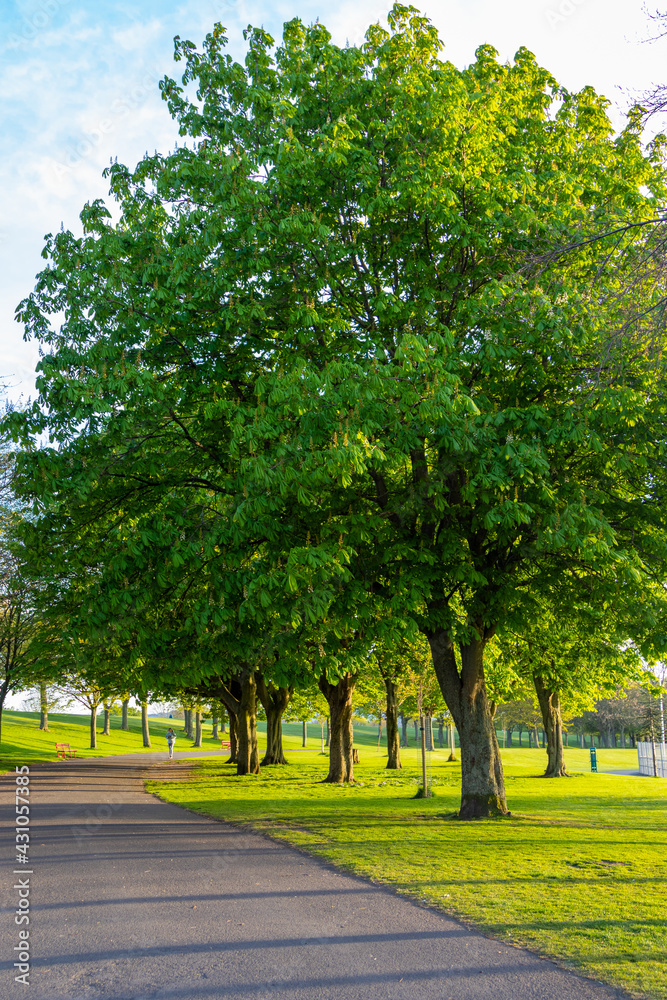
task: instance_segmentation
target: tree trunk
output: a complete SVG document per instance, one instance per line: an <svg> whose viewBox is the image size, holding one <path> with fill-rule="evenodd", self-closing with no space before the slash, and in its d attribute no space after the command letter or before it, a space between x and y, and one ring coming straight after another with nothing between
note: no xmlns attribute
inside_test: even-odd
<svg viewBox="0 0 667 1000"><path fill-rule="evenodd" d="M386 694L386 723L388 758L386 765L388 769L401 769L400 750L400 738L398 722L398 698L396 684L394 680L384 676L384 682Z"/></svg>
<svg viewBox="0 0 667 1000"><path fill-rule="evenodd" d="M566 772L564 760L562 724L559 693L538 674L534 674L534 683L543 720L546 737L548 763L545 772L545 777L554 777L565 776Z"/></svg>
<svg viewBox="0 0 667 1000"><path fill-rule="evenodd" d="M422 713L420 720L421 751L422 765L422 785L420 790L418 790L418 797L431 797L431 791L428 785L428 781L426 757L426 751L427 747L426 740L426 733L425 718Z"/></svg>
<svg viewBox="0 0 667 1000"><path fill-rule="evenodd" d="M229 717L230 745L230 756L226 763L233 764L237 764L238 760L238 737L237 716L230 710L228 710Z"/></svg>
<svg viewBox="0 0 667 1000"><path fill-rule="evenodd" d="M197 708L195 712L195 727L194 746L197 748L201 748L203 744L202 719L202 713L200 708Z"/></svg>
<svg viewBox="0 0 667 1000"><path fill-rule="evenodd" d="M419 742L420 737L419 735L418 720L415 718L413 721L414 726L415 738L415 743Z"/></svg>
<svg viewBox="0 0 667 1000"><path fill-rule="evenodd" d="M462 786L460 820L508 814L501 760L492 716L486 693L483 659L485 641L482 637L460 645L462 664L461 674L458 670L452 641L446 632L438 631L427 636L431 649L434 667L444 699L454 720L459 734L462 771ZM485 628L479 623L478 630L483 637Z"/></svg>
<svg viewBox="0 0 667 1000"><path fill-rule="evenodd" d="M302 747L305 748L307 747L307 721L302 719Z"/></svg>
<svg viewBox="0 0 667 1000"><path fill-rule="evenodd" d="M506 747L511 749L512 745L512 730L513 729L509 728L506 731Z"/></svg>
<svg viewBox="0 0 667 1000"><path fill-rule="evenodd" d="M151 743L149 729L147 707L147 700L142 700L141 705L142 735L143 745L146 748L151 748Z"/></svg>
<svg viewBox="0 0 667 1000"><path fill-rule="evenodd" d="M352 697L357 678L356 674L347 673L335 684L331 684L323 674L319 679L318 684L321 692L328 702L330 713L330 729L331 733L329 771L324 781L330 783L341 783L353 781L353 767L352 746L353 742L352 719Z"/></svg>
<svg viewBox="0 0 667 1000"><path fill-rule="evenodd" d="M438 744L440 749L443 749L444 745L444 721L441 715L438 719Z"/></svg>
<svg viewBox="0 0 667 1000"><path fill-rule="evenodd" d="M96 729L97 713L97 705L90 709L90 749L97 749L97 733Z"/></svg>
<svg viewBox="0 0 667 1000"><path fill-rule="evenodd" d="M40 682L39 688L40 694L40 720L39 729L42 731L49 732L48 721L48 701L47 686L45 682Z"/></svg>
<svg viewBox="0 0 667 1000"><path fill-rule="evenodd" d="M409 744L408 741L408 725L409 719L402 714L401 717L402 739L402 747L407 748Z"/></svg>
<svg viewBox="0 0 667 1000"><path fill-rule="evenodd" d="M217 740L218 738L218 717L214 714L212 717L212 739Z"/></svg>
<svg viewBox="0 0 667 1000"><path fill-rule="evenodd" d="M206 694L210 697L212 693L218 701L223 705L229 717L230 755L226 763L239 765L239 714L242 698L241 672L233 676L228 680L219 680L209 685ZM222 727L224 733L224 723Z"/></svg>
<svg viewBox="0 0 667 1000"><path fill-rule="evenodd" d="M0 743L1 745L2 731L2 714L5 700L11 684L11 679L8 674L0 687Z"/></svg>
<svg viewBox="0 0 667 1000"><path fill-rule="evenodd" d="M256 701L256 684L254 671L248 670L241 675L241 695L237 717L237 737L238 741L237 760L237 775L260 774L260 767L257 736Z"/></svg>
<svg viewBox="0 0 667 1000"><path fill-rule="evenodd" d="M455 728L453 724L449 725L450 741L450 754L448 758L448 761L452 762L456 761L455 746Z"/></svg>
<svg viewBox="0 0 667 1000"><path fill-rule="evenodd" d="M110 726L111 704L110 702L103 702L104 715L103 736L110 736Z"/></svg>
<svg viewBox="0 0 667 1000"><path fill-rule="evenodd" d="M267 723L267 741L265 754L261 762L261 766L278 765L284 765L288 763L284 755L282 740L282 717L289 703L293 689L288 687L278 687L270 682L266 682L262 674L258 671L256 678L257 694L265 711Z"/></svg>
<svg viewBox="0 0 667 1000"><path fill-rule="evenodd" d="M128 713L129 697L123 699L122 702L121 730L125 731L129 731Z"/></svg>
<svg viewBox="0 0 667 1000"><path fill-rule="evenodd" d="M331 739L331 735L329 717L326 720L326 733L325 746L327 749L330 748Z"/></svg>
<svg viewBox="0 0 667 1000"><path fill-rule="evenodd" d="M267 717L267 737L266 752L261 762L261 766L284 765L288 764L284 754L282 739L282 717L283 711L278 711L272 710L266 713Z"/></svg>

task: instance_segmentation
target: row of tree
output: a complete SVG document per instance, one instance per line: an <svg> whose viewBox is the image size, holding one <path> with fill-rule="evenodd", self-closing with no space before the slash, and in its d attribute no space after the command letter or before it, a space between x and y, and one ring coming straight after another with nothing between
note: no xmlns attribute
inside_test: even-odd
<svg viewBox="0 0 667 1000"><path fill-rule="evenodd" d="M55 677L73 668L101 687L116 681L138 698L178 691L226 706L240 775L259 770L255 711L260 700L267 718L266 764L283 762L279 719L298 691L325 699L331 734L328 782L352 781L352 698L373 674L383 685L391 766L399 766L398 708L405 679L419 678L421 703L435 687L460 735L462 769L461 819L508 812L494 717L498 705L534 689L547 737L548 775L563 774L561 702L609 695L665 650L665 414L663 242L667 190L663 139L644 146L639 109L615 137L601 96L567 91L522 48L507 66L485 45L464 71L443 60L437 31L413 8L395 4L386 30L371 25L362 46L339 48L321 24L286 23L280 47L262 29L248 29L245 65L226 56L224 29L217 24L201 48L176 38L183 78L162 80L161 91L184 140L171 154L146 156L133 171L116 162L108 168L114 216L100 200L84 206L82 237L65 230L46 239L46 266L17 315L40 348L37 401L3 420L18 449L13 489L25 508L14 553L40 615L34 660Z"/></svg>

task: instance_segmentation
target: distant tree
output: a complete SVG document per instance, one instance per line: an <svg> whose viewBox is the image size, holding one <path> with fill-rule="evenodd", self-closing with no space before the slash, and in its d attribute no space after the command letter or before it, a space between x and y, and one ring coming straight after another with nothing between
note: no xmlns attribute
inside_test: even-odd
<svg viewBox="0 0 667 1000"><path fill-rule="evenodd" d="M104 694L93 672L89 669L87 672L84 668L81 672L72 673L61 681L60 689L69 702L76 701L83 705L88 710L90 717L89 729L90 733L90 749L97 749L97 730L96 725L98 708L104 698Z"/></svg>
<svg viewBox="0 0 667 1000"><path fill-rule="evenodd" d="M2 713L6 698L39 682L40 658L34 651L33 642L43 625L37 605L39 584L23 571L20 542L17 537L17 531L20 525L21 515L14 500L11 482L14 457L10 452L0 452L0 741L1 737Z"/></svg>
<svg viewBox="0 0 667 1000"><path fill-rule="evenodd" d="M59 711L64 705L62 695L57 687L45 681L40 681L37 687L29 690L23 701L22 708L26 712L40 712L40 730L48 731L48 712Z"/></svg>

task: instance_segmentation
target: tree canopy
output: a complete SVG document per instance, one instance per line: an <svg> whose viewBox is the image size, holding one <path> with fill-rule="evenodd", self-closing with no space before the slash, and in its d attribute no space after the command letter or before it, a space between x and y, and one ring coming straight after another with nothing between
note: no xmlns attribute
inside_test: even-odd
<svg viewBox="0 0 667 1000"><path fill-rule="evenodd" d="M633 279L642 262L642 227L664 212L665 187L661 140L644 150L636 114L615 137L602 98L589 88L570 94L524 48L505 66L487 45L463 71L443 59L437 31L413 7L394 5L387 30L371 25L361 47L336 47L323 25L288 21L279 47L263 29L248 29L245 65L232 61L220 24L197 46L177 38L175 57L185 65L181 80L164 79L161 91L187 143L170 154L146 156L133 171L117 163L107 171L119 221L98 201L83 209L84 237L62 232L46 239L47 266L18 314L43 348L36 405L9 421L24 442L47 433L52 446L22 455L20 488L36 502L30 545L53 548L65 591L78 567L92 567L75 632L100 635L112 620L116 641L174 676L187 668L197 681L248 659L258 644L298 649L324 692L354 676L377 641L391 644L420 632L428 639L438 680L462 740L462 818L507 811L502 768L485 688L484 649L502 630L540 628L543 608L557 603L564 573L576 577L581 609L635 596L663 570L664 384L652 350L660 287ZM650 643L665 644L654 615Z"/></svg>

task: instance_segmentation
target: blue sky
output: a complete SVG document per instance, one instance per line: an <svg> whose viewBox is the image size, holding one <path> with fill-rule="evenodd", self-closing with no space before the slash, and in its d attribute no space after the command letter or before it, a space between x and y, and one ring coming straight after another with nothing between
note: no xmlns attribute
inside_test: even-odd
<svg viewBox="0 0 667 1000"><path fill-rule="evenodd" d="M228 27L231 54L243 58L242 29L249 23L262 25L277 38L285 19L323 20L339 44L360 42L369 23L385 18L389 4L371 0L347 0L334 6L308 0L193 0L127 3L116 0L0 0L0 377L10 385L9 396L32 393L37 347L23 344L21 330L13 320L14 306L30 291L42 261L43 235L64 225L77 231L78 214L85 201L107 194L101 172L112 156L133 166L147 149L172 149L177 133L159 96L157 82L163 74L175 72L172 37L177 34L199 42L216 20ZM423 0L415 4L438 25L447 57L460 66L471 60L477 44L492 42L505 60L510 58L524 44L571 90L590 83L611 98L619 108L628 103L620 88L640 90L666 78L662 69L667 43L642 44L651 30L640 0L436 0Z"/></svg>

